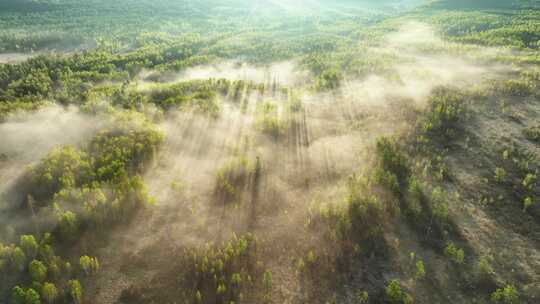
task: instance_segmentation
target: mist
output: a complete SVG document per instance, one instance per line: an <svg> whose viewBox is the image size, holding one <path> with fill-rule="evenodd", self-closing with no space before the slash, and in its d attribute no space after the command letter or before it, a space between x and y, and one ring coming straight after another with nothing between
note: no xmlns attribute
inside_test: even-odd
<svg viewBox="0 0 540 304"><path fill-rule="evenodd" d="M536 303L540 295L539 205L540 113L540 1L485 0L200 0L0 0L0 284L0 303L68 303L117 304L124 303L243 304L474 303Z"/></svg>
<svg viewBox="0 0 540 304"><path fill-rule="evenodd" d="M235 61L190 68L179 74L172 82L177 82L208 78L251 81L266 84L276 81L280 86L299 88L301 109L294 111L290 109L290 95L268 91L240 96L244 106L220 96L221 111L217 118L189 111L173 111L166 114L159 126L166 136L166 141L153 168L146 173L144 178L150 192L157 200L150 219L145 214L144 225L139 224L130 231L122 231L114 236L114 244L101 253L110 260L111 273L100 279L96 286L106 284L109 288L97 293L97 299L112 298L111 291L133 283L133 278L120 273L121 258L143 255L149 250L164 246L177 250L227 240L232 233L250 233L263 236L268 243L278 244L260 257L268 261L276 276L294 276L291 269L271 258L285 252L301 255L312 246L322 246L320 238L306 230L306 221L313 206L340 204L346 190L347 178L353 174L370 170L373 161L372 151L375 141L381 136L394 136L406 133L414 126L416 113L427 105L427 99L434 89L441 86L468 89L492 78L503 77L508 67L471 60L470 54L452 55L442 52L425 51L425 45L435 45L438 49L447 47L431 27L420 23L407 23L383 39L388 48L370 45L369 52L388 52L399 59L391 68L395 76L372 73L363 77L346 76L340 88L326 92L312 92L308 75L294 62L279 62L262 68ZM247 178L237 185L233 200L219 193L219 173L225 168L244 168L237 164L247 162ZM267 102L276 105L276 118L284 130L276 137L264 133L258 125L260 104ZM256 166L260 166L260 176L252 172ZM297 288L297 281L290 288Z"/></svg>

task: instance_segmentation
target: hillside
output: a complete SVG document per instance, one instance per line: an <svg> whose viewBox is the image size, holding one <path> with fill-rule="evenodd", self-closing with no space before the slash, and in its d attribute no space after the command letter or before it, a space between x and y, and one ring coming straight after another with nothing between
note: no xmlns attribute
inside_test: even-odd
<svg viewBox="0 0 540 304"><path fill-rule="evenodd" d="M540 164L540 0L424 1L322 1L48 0L7 1L0 3L0 257L0 304L74 303L207 303L404 303L538 303L540 299L540 190L537 176Z"/></svg>

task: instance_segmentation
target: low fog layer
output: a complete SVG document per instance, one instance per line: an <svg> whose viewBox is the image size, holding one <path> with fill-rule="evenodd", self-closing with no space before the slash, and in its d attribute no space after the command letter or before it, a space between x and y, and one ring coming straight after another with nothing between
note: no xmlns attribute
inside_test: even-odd
<svg viewBox="0 0 540 304"><path fill-rule="evenodd" d="M7 53L1 54L0 52L0 64L6 63L7 64L12 64L21 62L38 55L36 54L16 53Z"/></svg>
<svg viewBox="0 0 540 304"><path fill-rule="evenodd" d="M34 112L20 113L11 117L5 122L0 125L0 136L2 143L0 147L0 179L2 183L0 187L0 211L4 206L3 197L13 184L25 171L26 167L40 160L53 149L61 145L78 145L88 140L107 124L103 119L93 116L83 114L75 107L66 108L55 105L51 105Z"/></svg>
<svg viewBox="0 0 540 304"><path fill-rule="evenodd" d="M239 80L248 81L270 85L274 83L286 84L291 86L295 86L303 84L308 74L298 69L297 65L291 61L287 61L275 63L265 66L256 66L238 61L228 61L219 63L189 68L175 76L169 81L174 82L179 82L192 80L221 79L225 79L233 81ZM143 78L149 76L144 74L140 76Z"/></svg>
<svg viewBox="0 0 540 304"><path fill-rule="evenodd" d="M0 125L0 135L2 138L2 144L0 147L0 154L3 154L10 159L31 162L39 160L55 147L59 145L72 144L78 144L92 137L104 124L99 118L81 113L76 107L65 108L57 105L50 105L35 112L21 113L11 117L5 122Z"/></svg>
<svg viewBox="0 0 540 304"><path fill-rule="evenodd" d="M351 174L369 168L371 150L375 141L379 136L400 134L410 128L414 111L425 106L427 97L434 88L441 85L465 88L480 82L489 75L498 75L499 68L474 63L464 58L435 53L422 52L422 45L433 44L443 47L442 42L432 30L424 24L412 23L386 38L390 50L401 61L392 67L398 77L374 74L358 79L347 77L341 88L331 92L314 94L300 89L301 110L291 112L288 95L279 93L254 93L239 98L245 102L245 108L224 98L220 102L222 109L218 119L188 112L169 113L160 126L166 137L166 142L157 159L156 165L144 176L150 192L157 200L157 211L154 218L145 225L138 225L133 235L122 234L119 238L132 245L128 247L109 248L107 252L135 254L164 240L172 247L194 246L221 240L232 231L239 232L248 231L263 235L269 241L299 243L307 237L302 231L312 202L339 203L347 177ZM269 79L278 78L281 85L290 86L300 85L295 81L307 77L292 63L279 63L266 68L258 68L237 63L226 62L217 65L192 68L184 72L177 81L213 78L242 79L267 83ZM258 161L262 169L262 176L248 181L236 191L240 192L234 201L224 205L216 194L219 170L230 164L237 164L240 158L254 166ZM258 106L262 101L277 105L276 116L284 132L275 138L258 130ZM123 285L129 285L129 277L116 274L114 280ZM103 278L102 284L110 284L112 278ZM409 36L411 30L425 34ZM379 52L378 47L372 47L369 52ZM105 293L98 296L111 297Z"/></svg>
<svg viewBox="0 0 540 304"><path fill-rule="evenodd" d="M398 59L390 69L394 73L369 74L359 79L345 74L341 87L329 92L314 93L308 86L309 75L292 62L279 62L263 68L237 62L227 62L188 69L175 77L174 82L198 79L221 78L268 84L276 83L297 89L300 106L293 109L290 96L281 92L253 92L240 98L245 106L220 97L221 112L217 118L186 111L167 113L159 126L166 136L166 142L159 153L155 165L143 176L150 192L157 200L153 216L137 223L131 230L112 235L112 245L102 250L100 257L111 267L120 267L120 260L156 245L165 240L169 246L177 247L201 245L213 241L221 241L233 232L250 232L263 235L267 241L300 244L309 239L304 230L310 207L314 202L339 203L347 178L353 173L369 169L372 145L379 136L395 135L411 129L411 113L425 106L428 97L434 88L441 86L469 87L479 83L487 77L498 77L506 68L473 62L465 56L451 56L442 52L426 52L426 46L446 47L431 27L418 23L410 23L388 36L383 47L372 46L367 51L373 53L384 52ZM15 116L0 126L1 145L0 178L5 181L0 189L1 196L25 166L39 160L56 146L64 144L78 144L91 138L104 124L103 120L82 114L77 109L52 106L36 112ZM220 171L228 165L236 165L246 161L250 169L249 178L236 189L234 200L225 202L216 190ZM98 278L96 298L99 303L113 302L109 287L119 291L130 284L131 277L109 268L107 272ZM266 134L260 128L260 105L264 101L277 107L273 117L280 128L277 136ZM282 267L284 272L293 270L276 262L272 267ZM258 165L260 176L252 172Z"/></svg>

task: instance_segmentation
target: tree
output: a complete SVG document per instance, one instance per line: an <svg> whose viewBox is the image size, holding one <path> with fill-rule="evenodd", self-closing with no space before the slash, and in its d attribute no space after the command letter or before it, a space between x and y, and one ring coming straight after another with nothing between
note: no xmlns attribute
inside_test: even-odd
<svg viewBox="0 0 540 304"><path fill-rule="evenodd" d="M26 263L26 256L21 248L17 247L16 246L11 253L11 261L14 266L20 271L24 270Z"/></svg>
<svg viewBox="0 0 540 304"><path fill-rule="evenodd" d="M38 293L33 289L32 288L24 289L19 286L15 286L13 289L12 294L12 300L14 304L41 304L40 297Z"/></svg>
<svg viewBox="0 0 540 304"><path fill-rule="evenodd" d="M74 303L78 303L77 304L82 302L82 288L80 282L77 280L69 280L68 283L68 288L69 294Z"/></svg>
<svg viewBox="0 0 540 304"><path fill-rule="evenodd" d="M33 235L22 235L20 238L20 246L28 258L35 258L38 252L38 244L35 239Z"/></svg>
<svg viewBox="0 0 540 304"><path fill-rule="evenodd" d="M401 301L403 296L403 292L399 283L397 280L392 280L385 289L385 293L387 298L390 303L395 304L399 304Z"/></svg>
<svg viewBox="0 0 540 304"><path fill-rule="evenodd" d="M41 296L46 303L51 304L55 302L57 300L58 296L58 291L55 285L51 283L44 283L42 288L41 295Z"/></svg>
<svg viewBox="0 0 540 304"><path fill-rule="evenodd" d="M19 286L15 286L12 291L12 300L14 304L24 304L26 301L26 291L22 288Z"/></svg>
<svg viewBox="0 0 540 304"><path fill-rule="evenodd" d="M57 210L58 223L58 227L61 237L66 240L70 240L74 239L78 231L78 222L76 214L70 211L65 211Z"/></svg>
<svg viewBox="0 0 540 304"><path fill-rule="evenodd" d="M415 278L418 279L422 279L424 278L426 274L425 271L425 267L423 261L420 260L416 262L416 269Z"/></svg>
<svg viewBox="0 0 540 304"><path fill-rule="evenodd" d="M46 279L47 273L47 269L45 265L40 261L36 260L33 260L29 265L29 272L30 278L34 281L38 282L42 282Z"/></svg>
<svg viewBox="0 0 540 304"><path fill-rule="evenodd" d="M389 303L394 304L412 304L414 301L411 295L406 292L402 290L400 283L396 280L392 280L385 289L385 293Z"/></svg>
<svg viewBox="0 0 540 304"><path fill-rule="evenodd" d="M79 261L80 265L84 272L88 275L92 273L96 273L99 269L99 262L97 258L95 257L90 257L86 255L80 257Z"/></svg>

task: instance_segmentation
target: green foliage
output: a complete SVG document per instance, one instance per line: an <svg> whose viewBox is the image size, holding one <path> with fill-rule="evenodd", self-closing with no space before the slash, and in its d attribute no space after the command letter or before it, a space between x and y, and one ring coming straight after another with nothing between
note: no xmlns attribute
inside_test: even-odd
<svg viewBox="0 0 540 304"><path fill-rule="evenodd" d="M321 207L317 212L313 214L309 221L310 226L315 229L324 231L328 230L328 237L334 241L337 241L343 254L372 253L378 253L385 254L385 243L382 237L386 221L391 215L393 206L384 202L381 198L377 196L372 184L366 178L358 178L353 176L349 178L347 186L347 193L343 201L338 204L331 204ZM304 258L300 263L305 265Z"/></svg>
<svg viewBox="0 0 540 304"><path fill-rule="evenodd" d="M415 275L415 279L423 279L425 276L426 275L425 268L423 261L420 260L416 262L415 267L416 268Z"/></svg>
<svg viewBox="0 0 540 304"><path fill-rule="evenodd" d="M254 237L248 234L242 237L233 236L231 240L219 246L212 244L208 244L201 248L197 248L186 250L184 264L180 279L182 288L182 293L186 298L194 299L196 303L229 303L232 301L239 301L243 294L249 293L249 288L255 286L258 288L263 288L263 272L259 264L255 262L255 248L256 241ZM200 283L196 286L192 284L194 277Z"/></svg>
<svg viewBox="0 0 540 304"><path fill-rule="evenodd" d="M527 189L530 190L533 188L536 183L537 178L536 174L528 173L527 173L522 182L522 186Z"/></svg>
<svg viewBox="0 0 540 304"><path fill-rule="evenodd" d="M30 172L32 180L32 196L36 198L46 198L50 197L63 188L75 187L79 180L87 179L90 174L90 163L85 159L87 156L75 150L75 148L70 146L64 146L54 150L37 166L31 167Z"/></svg>
<svg viewBox="0 0 540 304"><path fill-rule="evenodd" d="M56 230L61 239L66 240L74 240L78 234L80 225L79 221L76 214L70 211L65 211L56 206L56 215L58 223Z"/></svg>
<svg viewBox="0 0 540 304"><path fill-rule="evenodd" d="M41 297L45 303L50 304L55 303L55 302L59 297L59 293L55 285L51 283L44 283L41 292Z"/></svg>
<svg viewBox="0 0 540 304"><path fill-rule="evenodd" d="M130 112L126 114L114 114L114 130L104 131L79 149L69 146L60 147L54 150L41 161L29 169L26 180L29 187L28 202L25 206L34 217L37 213L47 219L42 239L38 240L32 235L20 235L19 247L12 245L0 248L0 265L3 274L7 274L17 279L13 284L29 280L33 281L32 288L40 292L43 301L50 302L59 297L62 292L54 288L68 286L67 291L73 301L79 303L82 299L80 282L73 280L71 265L57 256L53 247L53 241L60 241L67 248L79 239L80 233L87 232L93 233L102 231L106 225L129 219L137 210L151 203L140 174L144 173L144 166L152 160L164 136L150 123L136 114ZM100 265L96 257L82 256L79 262L82 270L86 274L92 274L98 271Z"/></svg>
<svg viewBox="0 0 540 304"><path fill-rule="evenodd" d="M431 19L438 25L441 26L445 33L457 41L476 44L494 46L507 46L524 49L527 48L537 49L539 47L538 42L538 21L540 17L538 14L538 5L528 1L506 1L478 0L473 2L464 0L448 1L434 1L432 7L437 9L444 8L436 13Z"/></svg>
<svg viewBox="0 0 540 304"><path fill-rule="evenodd" d="M79 262L80 265L85 274L89 275L98 272L100 266L99 263L98 259L95 257L90 257L86 255L80 257Z"/></svg>
<svg viewBox="0 0 540 304"><path fill-rule="evenodd" d="M14 304L39 304L41 303L39 294L33 289L31 288L24 289L19 286L15 286L12 291L12 300Z"/></svg>
<svg viewBox="0 0 540 304"><path fill-rule="evenodd" d="M77 280L69 280L67 284L68 288L68 293L71 300L76 304L82 303L82 298L83 292L82 287L79 281Z"/></svg>
<svg viewBox="0 0 540 304"><path fill-rule="evenodd" d="M38 250L38 244L35 239L33 235L22 235L20 238L20 246L23 251L28 258L34 258L37 256Z"/></svg>
<svg viewBox="0 0 540 304"><path fill-rule="evenodd" d="M266 270L263 275L263 285L266 290L270 290L272 287L272 272L268 270Z"/></svg>
<svg viewBox="0 0 540 304"><path fill-rule="evenodd" d="M523 210L526 211L531 207L534 203L533 199L530 197L525 197L524 201L523 202Z"/></svg>
<svg viewBox="0 0 540 304"><path fill-rule="evenodd" d="M30 278L34 281L38 282L42 282L46 280L47 274L47 269L45 265L40 261L36 260L33 260L29 265L28 269Z"/></svg>
<svg viewBox="0 0 540 304"><path fill-rule="evenodd" d="M336 70L325 70L317 77L315 86L316 90L322 91L329 90L333 90L338 88L343 78L342 74Z"/></svg>
<svg viewBox="0 0 540 304"><path fill-rule="evenodd" d="M377 140L376 149L378 160L377 166L375 170L375 180L380 184L387 187L395 193L401 193L403 188L408 186L408 183L411 172L406 158L400 150L395 140L384 137Z"/></svg>
<svg viewBox="0 0 540 304"><path fill-rule="evenodd" d="M451 136L454 129L458 127L458 123L463 117L465 109L463 103L463 97L460 93L444 88L439 88L434 91L428 102L428 108L426 112L425 122L423 124L423 129L429 134L436 136L440 135Z"/></svg>
<svg viewBox="0 0 540 304"><path fill-rule="evenodd" d="M489 260L485 257L481 257L478 262L476 266L476 274L479 282L482 283L488 283L492 281L492 277L494 273L494 271L491 265Z"/></svg>
<svg viewBox="0 0 540 304"><path fill-rule="evenodd" d="M247 184L251 176L256 173L257 167L250 163L250 161L245 157L238 157L238 158L226 164L218 170L217 174L216 187L217 194L221 196L225 203L233 202L235 199L239 198L241 188Z"/></svg>
<svg viewBox="0 0 540 304"><path fill-rule="evenodd" d="M455 243L449 242L446 247L444 251L445 255L453 262L456 264L460 265L464 263L464 257L465 257L463 249L462 249L458 247L454 244Z"/></svg>
<svg viewBox="0 0 540 304"><path fill-rule="evenodd" d="M539 144L540 144L540 126L533 126L535 127L530 127L523 130L523 133L526 138L532 142Z"/></svg>
<svg viewBox="0 0 540 304"><path fill-rule="evenodd" d="M270 102L264 102L257 105L257 112L256 127L262 132L269 135L275 139L277 139L284 134L284 127L283 123L278 114L278 107L276 103Z"/></svg>
<svg viewBox="0 0 540 304"><path fill-rule="evenodd" d="M393 22L383 22L390 10L369 16L349 3L326 4L320 8L325 14L302 14L302 18L279 5L250 5L234 0L235 6L209 1L70 1L27 0L0 4L0 52L52 49L68 49L71 54L37 56L17 64L0 64L0 121L19 111L35 110L49 101L80 105L87 114L118 113L115 107L129 110L124 117L115 117L115 125L79 147L59 146L28 171L28 184L23 184L32 214L48 216L46 228L53 234L38 241L31 235L21 235L19 245L0 246L0 269L7 278L17 280L16 284L27 284L26 267L34 283L30 289L14 288L14 303L35 303L41 299L45 302L82 302L82 286L74 279L79 273L57 255L68 253L82 234L86 243L98 238L94 233L106 232L112 225L131 219L138 210L151 203L142 178L152 162L164 137L153 125L134 112L178 110L218 117L222 98L240 102L244 108L257 94L256 127L277 141L290 133L288 114L302 115L304 109L299 98L289 91L289 101L283 104L262 101L269 95L287 94L277 79L259 84L221 79L191 80L179 79L188 68L239 58L256 64L296 59L301 69L314 74L314 83L308 82L306 88L338 94L344 79L375 74L394 77L395 55L371 50L371 46L384 47L383 35L410 17L420 17L438 25L446 39L484 45L502 45L523 49L506 56L524 62L537 60L539 13L531 1L518 12L515 5L501 0L497 6L486 6L487 1L437 1ZM448 200L442 188L429 185L414 177L412 163L416 160L393 139L383 138L377 141L374 173L363 180L353 177L349 183L345 199L337 205L330 204L310 221L315 225L323 221L323 228L344 252L371 251L384 244L383 234L387 220L399 207L424 234L435 232L445 242L449 219ZM176 301L193 300L198 303L266 302L272 287L272 272L260 266L251 236L187 251L179 259L187 265L173 279L182 294ZM424 119L420 121L422 136L442 140L456 133L465 115L464 96L454 90L439 88L430 96ZM222 168L217 174L216 192L227 202L237 201L261 169L261 164L241 159ZM494 93L512 97L526 97L536 94L538 73L523 72L520 79L493 82ZM520 196L526 210L533 205L537 183L534 169L521 174ZM395 280L385 290L391 303L411 303L412 299ZM325 261L325 254L310 252L300 259L303 268L315 268ZM92 274L100 268L96 257L83 256L78 260L83 273ZM464 263L464 251L450 242L444 252L456 264ZM417 279L425 277L424 263L419 260L411 266ZM265 289L264 299L243 297L257 288ZM537 129L530 128L523 131L525 137L534 142L538 141ZM497 167L494 178L503 183L507 172ZM439 182L445 175L445 166L435 167ZM27 233L35 227L17 227L15 233ZM370 300L366 291L357 298L362 304ZM505 289L499 290L498 302L506 300ZM463 10L470 7L490 9L486 11ZM107 100L101 109L96 100ZM43 222L40 217L31 224ZM258 18L237 18L252 15ZM506 154L505 161L514 158ZM68 299L63 299L64 289Z"/></svg>
<svg viewBox="0 0 540 304"><path fill-rule="evenodd" d="M15 247L11 253L11 260L14 265L20 270L23 270L25 266L27 258L23 251L23 250L18 247Z"/></svg>
<svg viewBox="0 0 540 304"><path fill-rule="evenodd" d="M505 182L506 178L506 172L503 168L497 167L495 170L495 181L499 183L501 183Z"/></svg>
<svg viewBox="0 0 540 304"><path fill-rule="evenodd" d="M392 304L411 304L414 302L412 297L406 292L402 290L400 283L396 280L391 280L385 289L385 295L388 302Z"/></svg>
<svg viewBox="0 0 540 304"><path fill-rule="evenodd" d="M363 291L363 292L358 293L356 299L357 297L357 303L360 304L365 304L369 303L369 295L367 291Z"/></svg>
<svg viewBox="0 0 540 304"><path fill-rule="evenodd" d="M496 92L506 96L519 97L526 97L533 94L536 87L535 83L530 80L526 79L512 79L504 81L495 83L495 88Z"/></svg>
<svg viewBox="0 0 540 304"><path fill-rule="evenodd" d="M519 298L519 294L515 286L513 285L506 285L504 288L500 288L496 290L496 291L492 293L491 298L492 302L496 303L509 304L515 304L520 303Z"/></svg>

